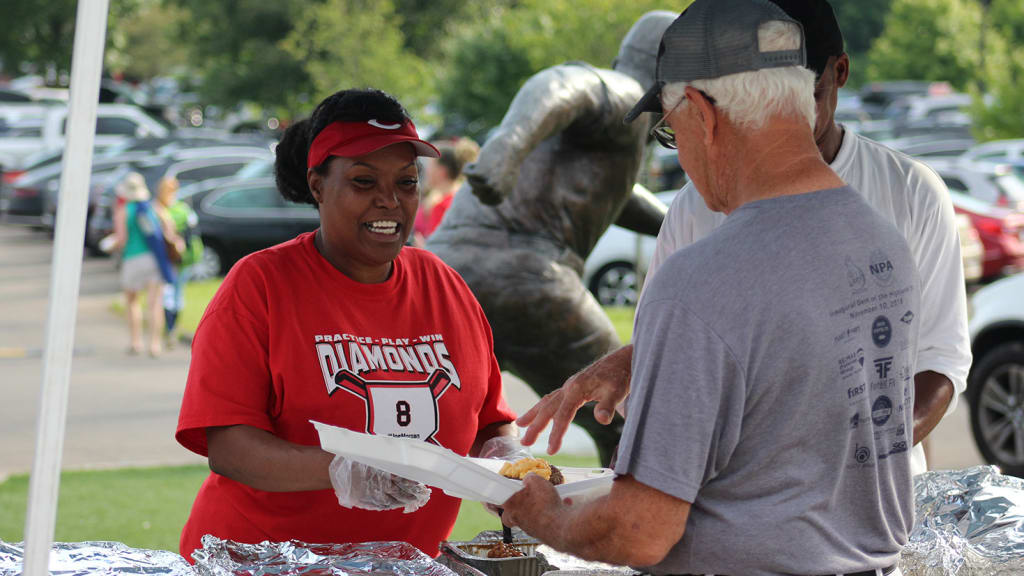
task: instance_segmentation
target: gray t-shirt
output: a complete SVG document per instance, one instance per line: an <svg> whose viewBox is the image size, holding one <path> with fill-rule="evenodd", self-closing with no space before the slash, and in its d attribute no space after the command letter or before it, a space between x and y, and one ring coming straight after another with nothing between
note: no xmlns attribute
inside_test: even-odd
<svg viewBox="0 0 1024 576"><path fill-rule="evenodd" d="M846 573L894 565L913 523L912 485L907 449L912 443L913 382L920 284L912 255L899 232L874 212L855 191L846 187L752 202L737 208L713 234L671 256L653 279L639 309L627 419L615 471L692 504L684 536L652 573L710 573L757 575Z"/></svg>

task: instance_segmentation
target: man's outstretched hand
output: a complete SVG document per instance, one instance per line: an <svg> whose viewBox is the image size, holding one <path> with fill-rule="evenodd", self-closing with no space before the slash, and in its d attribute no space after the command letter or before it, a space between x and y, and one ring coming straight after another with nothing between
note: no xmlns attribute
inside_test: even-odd
<svg viewBox="0 0 1024 576"><path fill-rule="evenodd" d="M579 409L587 402L597 401L594 410L595 419L606 426L611 423L616 409L628 395L630 385L632 345L627 345L603 357L568 379L562 387L544 396L537 404L518 419L516 424L527 429L521 440L523 445L530 446L535 442L539 434L552 422L547 452L551 454L558 452L567 429Z"/></svg>

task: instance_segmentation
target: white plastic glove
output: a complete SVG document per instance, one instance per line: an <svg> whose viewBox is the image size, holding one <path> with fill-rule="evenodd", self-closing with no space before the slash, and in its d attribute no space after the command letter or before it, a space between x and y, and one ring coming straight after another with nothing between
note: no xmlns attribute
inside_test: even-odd
<svg viewBox="0 0 1024 576"><path fill-rule="evenodd" d="M486 458L513 461L531 457L531 453L520 442L518 436L504 435L489 438L481 447L479 457Z"/></svg>
<svg viewBox="0 0 1024 576"><path fill-rule="evenodd" d="M423 506L430 499L431 489L422 484L340 456L335 456L329 467L330 479L340 505L347 508L358 508L379 511L403 508L405 513L411 513Z"/></svg>

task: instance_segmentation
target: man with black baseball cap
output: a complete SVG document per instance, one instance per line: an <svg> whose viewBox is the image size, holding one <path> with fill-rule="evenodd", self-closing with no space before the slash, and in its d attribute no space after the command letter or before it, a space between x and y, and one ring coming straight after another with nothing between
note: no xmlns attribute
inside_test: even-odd
<svg viewBox="0 0 1024 576"><path fill-rule="evenodd" d="M635 119L644 111L666 112L652 131L659 141L679 147L679 160L709 208L728 215L723 225L702 241L672 255L651 280L637 314L632 389L616 470L619 475L609 495L575 506L564 504L547 484L527 476L524 489L504 503L504 519L554 547L586 558L639 566L651 574L836 575L879 576L900 573L895 564L914 521L907 433L912 427L913 375L918 324L899 320L918 313L920 283L907 241L824 163L815 142L814 74L807 69L801 26L769 0L697 0L665 31L659 51L657 81L626 118ZM869 263L882 262L869 279Z"/></svg>
<svg viewBox="0 0 1024 576"><path fill-rule="evenodd" d="M912 471L916 475L928 469L921 443L942 418L954 410L959 396L965 389L971 356L966 317L966 298L959 244L953 210L944 182L925 165L844 128L833 120L839 91L849 77L850 63L836 17L827 0L772 0L804 28L808 67L815 73L816 118L814 136L823 159L882 216L898 228L911 247L922 281L922 313L918 319L921 337L916 371L912 460ZM595 419L606 424L628 393L632 345L628 345L608 355L567 381L564 387L548 396L519 419L520 426L530 426L522 439L529 446L550 420L554 420L548 452L555 453L574 414L585 402L596 400ZM670 255L705 237L724 222L727 215L710 210L691 182L674 198L662 226L647 277L651 278Z"/></svg>

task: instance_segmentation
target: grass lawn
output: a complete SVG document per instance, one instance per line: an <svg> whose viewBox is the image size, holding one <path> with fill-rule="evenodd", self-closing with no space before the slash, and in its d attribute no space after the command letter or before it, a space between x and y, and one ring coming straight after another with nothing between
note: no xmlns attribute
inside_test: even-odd
<svg viewBox="0 0 1024 576"><path fill-rule="evenodd" d="M187 283L185 289L185 308L178 320L180 332L190 334L194 332L203 313L221 283L221 278ZM120 315L125 315L125 304L122 296L111 302L111 310ZM148 299L144 292L141 299L144 311ZM147 314L143 313L144 319Z"/></svg>
<svg viewBox="0 0 1024 576"><path fill-rule="evenodd" d="M185 300L185 309L179 319L180 331L189 334L193 333L207 305L212 298L220 284L221 279L212 279L200 282L194 282L186 284ZM635 309L631 307L606 307L605 311L611 320L622 342L626 343L630 342L633 326L633 321ZM111 309L122 316L125 312L123 299L119 298L111 304ZM143 306L145 306L145 295L143 295Z"/></svg>
<svg viewBox="0 0 1024 576"><path fill-rule="evenodd" d="M60 541L118 541L137 548L178 551L178 540L196 494L209 469L204 466L182 466L184 467L132 468L115 470L66 472L62 474L55 540ZM0 485L0 540L13 543L23 540L29 477L20 475L11 477ZM463 502L451 540L468 540L481 531L501 529L499 520L485 511L479 502ZM572 467L589 467L598 465L597 458L562 456L547 457L556 465Z"/></svg>

